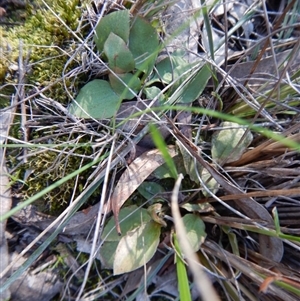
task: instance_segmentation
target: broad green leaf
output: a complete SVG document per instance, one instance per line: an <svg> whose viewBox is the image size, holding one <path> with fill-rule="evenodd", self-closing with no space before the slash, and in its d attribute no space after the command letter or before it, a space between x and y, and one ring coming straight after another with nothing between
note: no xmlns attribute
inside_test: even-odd
<svg viewBox="0 0 300 301"><path fill-rule="evenodd" d="M151 220L149 223L143 224L132 231L127 232L126 236L123 237L119 243L115 254L113 271L114 275L130 272L144 265L152 258L156 251L160 240L161 225Z"/></svg>
<svg viewBox="0 0 300 301"><path fill-rule="evenodd" d="M123 39L113 33L110 33L104 45L104 52L108 59L108 63L110 68L117 73L123 73L132 71L134 69L135 65L134 59L132 53L131 53Z"/></svg>
<svg viewBox="0 0 300 301"><path fill-rule="evenodd" d="M172 91L175 91L180 85L190 74L190 72L188 72L183 76L182 77L183 73L184 73L192 68L193 64L185 62L184 64L179 65L175 68L173 73L174 79L176 79L177 80L175 84L172 87Z"/></svg>
<svg viewBox="0 0 300 301"><path fill-rule="evenodd" d="M172 65L171 58L172 57L167 57L162 60L156 65L155 75L154 76L151 80L151 82L160 82L162 81L162 83L167 84L172 83L170 82L174 79L173 72L173 71L176 66Z"/></svg>
<svg viewBox="0 0 300 301"><path fill-rule="evenodd" d="M157 31L148 21L138 16L133 19L132 26L130 30L129 43L129 47L134 57L136 64L136 68L141 71L147 74L152 70L158 53L159 47L159 41Z"/></svg>
<svg viewBox="0 0 300 301"><path fill-rule="evenodd" d="M126 235L128 231L130 231L139 226L143 223L148 223L151 219L146 209L140 208L142 209L137 209L137 206L128 206L120 210L119 216L120 226L122 230L122 236L118 235L115 229L115 222L113 218L111 218L104 228L102 233L101 238L106 241L120 241L120 239Z"/></svg>
<svg viewBox="0 0 300 301"><path fill-rule="evenodd" d="M112 32L118 36L127 44L129 37L129 10L120 10L109 14L102 18L95 30L96 32L94 39L99 52L103 51L104 44L108 37L111 32Z"/></svg>
<svg viewBox="0 0 300 301"><path fill-rule="evenodd" d="M121 96L122 99L132 100L135 96L129 89L130 88L136 93L138 93L141 87L141 83L139 78L137 76L130 73L126 73L124 74L118 74L118 77L112 74L109 74L109 79L111 86L116 93ZM126 86L119 80L121 79L126 85Z"/></svg>
<svg viewBox="0 0 300 301"><path fill-rule="evenodd" d="M201 245L204 241L206 237L205 226L204 222L201 219L198 215L194 214L186 214L182 219L184 224L187 235L187 238L194 252L197 252L200 248Z"/></svg>
<svg viewBox="0 0 300 301"><path fill-rule="evenodd" d="M157 183L153 182L149 182L145 181L139 186L138 191L144 198L148 200L152 198L155 195L162 192L165 192L165 190L162 186Z"/></svg>
<svg viewBox="0 0 300 301"><path fill-rule="evenodd" d="M212 139L212 148L211 153L212 157L216 162L220 163L226 160L226 163L234 162L240 158L246 149L251 143L253 139L252 133L249 130L243 140L241 142L241 139L244 135L247 129L236 123L230 122L224 122L220 125L225 128L213 134Z"/></svg>
<svg viewBox="0 0 300 301"><path fill-rule="evenodd" d="M69 108L69 112L77 117L82 118L91 118L99 119L110 118L117 112L120 105L121 100L119 96L114 92L108 82L103 80L95 79L84 86L80 91L75 101L72 102Z"/></svg>
<svg viewBox="0 0 300 301"><path fill-rule="evenodd" d="M204 64L202 67L194 77L183 87L182 91L180 91L177 98L177 102L180 103L190 103L197 99L202 93L206 86L209 79L210 79L211 75L211 71L208 65L209 64Z"/></svg>
<svg viewBox="0 0 300 301"><path fill-rule="evenodd" d="M101 247L100 250L100 260L103 268L109 269L113 269L114 258L115 256L115 252L119 243L119 241L105 241Z"/></svg>

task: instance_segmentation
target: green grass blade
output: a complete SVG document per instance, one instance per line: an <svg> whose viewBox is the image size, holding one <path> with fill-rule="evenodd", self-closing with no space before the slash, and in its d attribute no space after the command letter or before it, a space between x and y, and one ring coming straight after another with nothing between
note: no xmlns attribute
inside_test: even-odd
<svg viewBox="0 0 300 301"><path fill-rule="evenodd" d="M167 146L161 134L155 125L151 124L150 125L150 133L154 143L161 153L167 165L170 170L172 177L176 179L178 176L177 170L174 162L168 151Z"/></svg>
<svg viewBox="0 0 300 301"><path fill-rule="evenodd" d="M205 114L211 117L217 118L222 120L234 122L248 127L252 130L259 133L268 138L272 139L272 140L281 142L283 145L295 150L300 151L300 143L296 142L289 138L282 135L278 134L273 131L260 126L255 125L247 120L228 114L208 109L195 107L190 107L179 105L175 105L171 106L162 106L149 109L134 114L130 117L136 117L146 113L150 113L154 111L160 111L177 110L179 111L184 110L193 112L199 114Z"/></svg>
<svg viewBox="0 0 300 301"><path fill-rule="evenodd" d="M178 284L178 288L180 299L181 300L188 301L192 301L191 296L189 284L186 267L185 264L182 259L181 256L176 255L181 253L179 245L177 238L175 233L173 236L175 249L176 251L175 257L176 259L176 265Z"/></svg>
<svg viewBox="0 0 300 301"><path fill-rule="evenodd" d="M277 209L275 206L272 211L273 216L274 220L274 221L276 232L279 235L281 233L280 226L279 218Z"/></svg>

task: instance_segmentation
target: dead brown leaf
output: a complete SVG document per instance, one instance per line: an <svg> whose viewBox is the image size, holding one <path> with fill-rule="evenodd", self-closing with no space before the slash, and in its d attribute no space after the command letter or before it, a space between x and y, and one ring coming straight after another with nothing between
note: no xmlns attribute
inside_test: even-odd
<svg viewBox="0 0 300 301"><path fill-rule="evenodd" d="M119 234L121 231L118 221L118 217L120 209L122 206L131 195L139 186L151 173L165 162L163 157L158 149L154 149L144 153L133 161L122 175L117 184L108 205L108 212L113 211L114 216L116 223L116 228ZM176 155L175 146L168 146L168 150L171 157L173 157Z"/></svg>

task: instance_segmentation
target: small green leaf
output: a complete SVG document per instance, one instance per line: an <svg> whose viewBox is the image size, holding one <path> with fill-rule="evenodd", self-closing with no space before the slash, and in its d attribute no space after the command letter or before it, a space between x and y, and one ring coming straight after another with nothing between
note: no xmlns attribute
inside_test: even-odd
<svg viewBox="0 0 300 301"><path fill-rule="evenodd" d="M198 215L194 214L186 214L182 219L184 224L187 235L187 238L194 252L197 252L200 248L201 245L204 241L206 237L205 226L204 222L201 219Z"/></svg>
<svg viewBox="0 0 300 301"><path fill-rule="evenodd" d="M129 10L120 10L109 14L102 18L95 30L96 32L94 39L99 52L103 51L104 44L108 37L111 32L112 32L118 36L127 44L129 37L129 21L130 23L129 14Z"/></svg>
<svg viewBox="0 0 300 301"><path fill-rule="evenodd" d="M165 162L164 164L159 167L152 173L155 178L161 179L172 178L172 175L168 166ZM182 156L179 155L179 154L175 156L174 155L173 160L177 170L178 174L182 173L184 175L187 173L183 164Z"/></svg>
<svg viewBox="0 0 300 301"><path fill-rule="evenodd" d="M77 117L82 118L91 118L100 119L109 118L113 116L117 111L120 105L121 100L119 96L113 91L108 82L103 80L95 79L84 86L80 91L76 99L76 103L74 100L70 105L69 112Z"/></svg>
<svg viewBox="0 0 300 301"><path fill-rule="evenodd" d="M176 66L173 66L175 65L171 63L172 54L170 57L167 57L160 61L156 66L154 76L151 78L150 83L161 82L165 84L169 84L174 79L173 75L173 71Z"/></svg>
<svg viewBox="0 0 300 301"><path fill-rule="evenodd" d="M130 30L129 43L129 48L133 55L136 62L136 68L141 71L147 74L152 70L159 50L159 41L157 31L148 21L138 16L133 19L132 26Z"/></svg>
<svg viewBox="0 0 300 301"><path fill-rule="evenodd" d="M177 147L178 146L183 159L183 163L185 168L186 174L189 175L190 179L195 182L198 183L200 183L197 173L198 171L199 176L200 176L203 169L202 165L196 160L190 154L182 144L176 142ZM196 166L195 164L196 162Z"/></svg>
<svg viewBox="0 0 300 301"><path fill-rule="evenodd" d="M143 89L143 91L145 94L147 99L151 99L151 100L155 98L155 96L156 98L159 94L161 95L158 98L158 99L160 103L163 103L165 99L163 94L161 94L160 93L162 92L161 91L158 87L152 86L153 87L148 87Z"/></svg>
<svg viewBox="0 0 300 301"><path fill-rule="evenodd" d="M118 245L115 256L114 261L114 265L113 269L114 275L130 272L144 265L152 258L156 251L160 240L161 225L151 220L149 223L143 224L132 231L128 232L121 240Z"/></svg>
<svg viewBox="0 0 300 301"><path fill-rule="evenodd" d="M158 178L159 179L171 178L172 176L170 170L167 165L167 164L164 163L164 164L157 168L153 173L154 177Z"/></svg>
<svg viewBox="0 0 300 301"><path fill-rule="evenodd" d="M201 179L202 179L205 184L213 194L216 194L219 188L219 185L217 181L211 175L207 169L203 168L200 174ZM202 191L203 195L207 197L211 195L207 192L207 191L203 189Z"/></svg>
<svg viewBox="0 0 300 301"><path fill-rule="evenodd" d="M106 241L120 241L121 238L125 236L128 231L130 231L139 226L143 223L148 223L151 219L146 209L140 208L142 209L137 209L137 206L128 206L120 210L119 216L120 226L122 230L122 234L120 237L114 229L115 227L115 222L113 218L111 218L104 228L102 233L101 238Z"/></svg>
<svg viewBox="0 0 300 301"><path fill-rule="evenodd" d="M119 73L129 72L133 70L135 66L135 64L133 56L123 39L113 33L110 33L104 45L104 52L108 59L109 66L114 72Z"/></svg>
<svg viewBox="0 0 300 301"><path fill-rule="evenodd" d="M148 200L152 198L155 195L162 192L165 192L165 190L162 186L157 183L153 182L147 182L145 181L139 186L138 191L144 198Z"/></svg>
<svg viewBox="0 0 300 301"><path fill-rule="evenodd" d="M215 211L214 207L209 203L195 203L197 204L189 203L185 203L180 207L190 212L206 213Z"/></svg>
<svg viewBox="0 0 300 301"><path fill-rule="evenodd" d="M212 139L212 149L211 151L212 157L216 162L220 163L226 159L226 163L234 162L240 158L246 149L251 143L253 139L252 133L249 130L246 135L242 141L241 140L245 133L247 128L243 127L236 123L230 122L224 122L220 125L225 128L213 134Z"/></svg>
<svg viewBox="0 0 300 301"><path fill-rule="evenodd" d="M186 61L183 57L183 55L182 51L177 50L169 56L160 61L156 66L154 75L151 79L147 85L152 84L156 82L161 82L161 81L165 84L169 84L173 81L177 80L180 75L181 77L183 73L191 68L192 65ZM172 87L174 91L179 85L186 77L183 77L181 80L176 82Z"/></svg>
<svg viewBox="0 0 300 301"><path fill-rule="evenodd" d="M137 94L141 87L141 83L140 80L137 76L130 73L126 73L124 74L118 74L118 77L112 74L109 74L109 79L111 86L116 93L121 96L122 99L126 99L129 100L133 99L135 96L129 89L130 88ZM126 85L126 86L119 80L121 79Z"/></svg>

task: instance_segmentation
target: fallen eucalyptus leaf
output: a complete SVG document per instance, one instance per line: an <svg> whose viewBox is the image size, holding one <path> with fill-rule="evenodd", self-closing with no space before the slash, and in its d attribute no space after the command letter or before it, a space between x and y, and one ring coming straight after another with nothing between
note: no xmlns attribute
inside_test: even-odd
<svg viewBox="0 0 300 301"><path fill-rule="evenodd" d="M122 206L130 196L140 185L153 171L164 163L164 159L159 150L155 149L144 153L133 161L122 175L114 190L114 192L110 200L108 211L112 210L114 214L115 220L118 227L118 218L120 209ZM171 146L168 146L168 151L171 157L174 157L176 154L175 148ZM116 232L121 232L119 226Z"/></svg>

